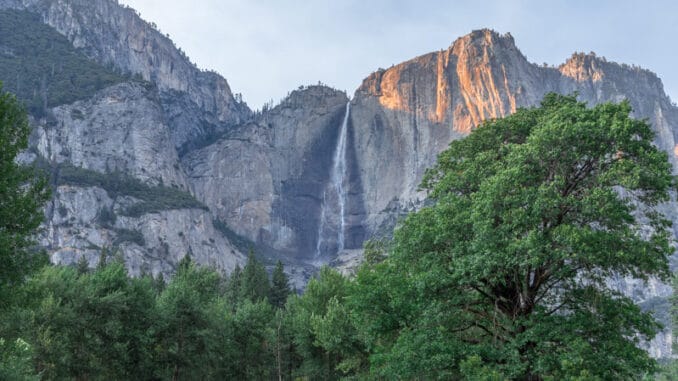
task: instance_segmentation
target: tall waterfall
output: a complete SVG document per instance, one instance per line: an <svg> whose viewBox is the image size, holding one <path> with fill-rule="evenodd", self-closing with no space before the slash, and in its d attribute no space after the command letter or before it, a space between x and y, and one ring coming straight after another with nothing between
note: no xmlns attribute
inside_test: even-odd
<svg viewBox="0 0 678 381"><path fill-rule="evenodd" d="M330 180L323 192L323 196L316 249L316 258L328 252L331 252L333 248L339 251L344 249L345 238L346 216L347 165L346 161L347 139L347 132L350 113L350 102L347 102L346 109L337 144L334 152Z"/></svg>

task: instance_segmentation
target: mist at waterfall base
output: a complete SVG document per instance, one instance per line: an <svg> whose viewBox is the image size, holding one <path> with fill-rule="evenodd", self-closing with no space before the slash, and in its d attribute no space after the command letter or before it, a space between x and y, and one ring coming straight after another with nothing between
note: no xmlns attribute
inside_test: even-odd
<svg viewBox="0 0 678 381"><path fill-rule="evenodd" d="M315 258L318 259L340 252L345 249L346 211L346 202L348 186L347 165L346 159L347 143L347 132L350 113L350 102L347 102L345 113L334 152L329 182L324 186L320 216L320 223L318 229Z"/></svg>

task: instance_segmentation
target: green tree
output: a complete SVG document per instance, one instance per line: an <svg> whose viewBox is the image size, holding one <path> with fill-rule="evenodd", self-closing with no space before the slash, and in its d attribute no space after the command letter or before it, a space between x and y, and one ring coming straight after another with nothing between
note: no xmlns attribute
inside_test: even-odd
<svg viewBox="0 0 678 381"><path fill-rule="evenodd" d="M188 259L182 262L177 272L158 298L157 305L159 316L156 338L157 354L159 363L157 376L161 379L182 380L189 380L207 378L215 368L220 352L220 340L219 333L222 328L222 310L219 306L219 292L220 276L213 270L198 267Z"/></svg>
<svg viewBox="0 0 678 381"><path fill-rule="evenodd" d="M463 378L463 369L514 379L534 380L555 379L636 379L655 369L655 361L637 345L639 340L652 338L660 325L628 298L609 288L606 279L617 275L645 279L651 276L668 278L669 222L653 207L668 199L668 192L673 186L667 155L652 145L653 134L648 123L629 118L630 104L603 104L589 109L573 97L548 94L539 108L521 109L511 116L486 122L465 139L453 142L439 157L437 165L426 174L422 186L429 191L435 204L410 215L395 233L392 251L384 262L359 272L357 295L352 300L360 315L358 325L370 338L372 371L387 378Z"/></svg>
<svg viewBox="0 0 678 381"><path fill-rule="evenodd" d="M313 379L333 380L350 375L360 368L363 362L361 356L364 352L364 347L354 326L348 311L343 304L350 291L350 284L349 280L336 271L324 266L320 271L319 275L308 283L305 293L301 296L292 296L287 305L288 316L286 324L292 332L295 352L301 357L301 362L296 372L297 376Z"/></svg>
<svg viewBox="0 0 678 381"><path fill-rule="evenodd" d="M245 300L240 304L231 321L233 329L232 345L239 353L234 364L238 368L230 379L257 380L271 379L275 372L275 335L272 323L275 319L275 312L271 305L263 298L256 302Z"/></svg>
<svg viewBox="0 0 678 381"><path fill-rule="evenodd" d="M269 294L270 286L268 275L265 268L261 262L256 259L254 252L250 250L248 255L248 259L247 263L243 269L240 281L239 300L248 300L255 302L268 298Z"/></svg>
<svg viewBox="0 0 678 381"><path fill-rule="evenodd" d="M233 311L234 311L237 305L240 300L240 292L242 280L242 270L238 263L235 268L228 278L226 282L225 289L224 293L227 301Z"/></svg>
<svg viewBox="0 0 678 381"><path fill-rule="evenodd" d="M37 176L34 169L22 166L16 162L17 155L28 147L29 127L26 114L13 95L3 92L0 86L0 254L0 309L6 301L2 300L7 296L5 291L22 283L26 275L46 263L46 256L36 250L33 236L43 219L42 207L50 195L45 179Z"/></svg>
<svg viewBox="0 0 678 381"><path fill-rule="evenodd" d="M289 284L289 277L285 274L282 262L279 260L276 265L271 277L271 285L269 297L269 301L271 305L277 308L283 308L291 291Z"/></svg>
<svg viewBox="0 0 678 381"><path fill-rule="evenodd" d="M150 279L133 279L128 277L124 265L117 260L90 273L81 273L74 267L46 267L32 279L28 286L33 305L33 324L30 328L35 344L35 362L45 378L50 379L72 378L77 379L150 379L153 374L153 326L156 321L154 291Z"/></svg>
<svg viewBox="0 0 678 381"><path fill-rule="evenodd" d="M32 347L22 339L17 339L13 342L7 342L0 337L0 379L7 380L15 380L36 381L41 380L39 376L33 374L32 357Z"/></svg>
<svg viewBox="0 0 678 381"><path fill-rule="evenodd" d="M16 324L17 313L16 306L24 302L19 291L28 276L47 262L47 256L36 248L34 235L43 218L41 207L49 197L49 190L43 177L37 176L34 170L20 165L16 161L18 154L27 148L28 143L29 127L26 114L13 95L3 92L0 83L0 322L0 379L34 379L33 370L28 360L33 348L20 337Z"/></svg>

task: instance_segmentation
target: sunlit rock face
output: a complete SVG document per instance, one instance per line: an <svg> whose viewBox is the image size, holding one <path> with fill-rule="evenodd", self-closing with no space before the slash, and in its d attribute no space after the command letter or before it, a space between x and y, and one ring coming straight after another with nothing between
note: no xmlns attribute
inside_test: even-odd
<svg viewBox="0 0 678 381"><path fill-rule="evenodd" d="M437 154L448 146L450 141L461 138L486 119L501 117L514 112L517 107L536 106L545 94L552 91L567 94L578 92L579 98L592 104L629 99L634 110L634 117L648 118L657 133L656 143L670 154L672 162L676 163L674 134L678 123L678 112L664 93L661 81L650 71L609 62L592 54L575 54L558 68L539 66L528 62L516 47L512 37L487 30L479 30L458 39L447 49L418 57L385 70L380 70L368 76L355 94L351 116L355 137L354 141L366 210L366 225L371 234L380 231L379 224L393 221L393 211L410 210L426 196L416 191L425 169L434 164Z"/></svg>

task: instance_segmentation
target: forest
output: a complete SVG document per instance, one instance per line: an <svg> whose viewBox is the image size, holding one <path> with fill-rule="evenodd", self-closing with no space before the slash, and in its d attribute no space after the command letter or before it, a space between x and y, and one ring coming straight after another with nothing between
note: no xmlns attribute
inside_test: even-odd
<svg viewBox="0 0 678 381"><path fill-rule="evenodd" d="M670 223L657 209L675 188L667 155L652 144L653 134L647 122L632 119L628 102L589 107L572 96L547 94L538 108L520 109L512 116L486 121L465 139L454 141L424 177L421 187L429 192L431 204L409 215L398 225L391 239L367 242L362 266L349 278L325 266L300 294L292 289L280 261L270 275L252 250L245 265L227 276L193 263L188 252L169 280L160 275L128 276L121 256L113 249L103 249L95 269L83 259L75 266L49 266L46 253L37 246L34 237L43 219L42 207L51 192L48 179L35 168L20 166L14 158L27 147L29 128L25 112L14 96L3 92L0 98L0 339L0 378L14 380L205 380L426 379L507 380L611 380L670 379L676 375L675 364L658 364L641 346L662 328L654 316L605 282L611 276L671 281L668 258L673 252Z"/></svg>

